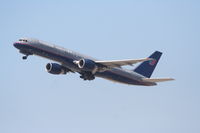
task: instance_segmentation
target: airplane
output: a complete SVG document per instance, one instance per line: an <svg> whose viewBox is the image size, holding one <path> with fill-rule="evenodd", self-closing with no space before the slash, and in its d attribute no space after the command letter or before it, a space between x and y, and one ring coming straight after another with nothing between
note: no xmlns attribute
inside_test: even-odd
<svg viewBox="0 0 200 133"><path fill-rule="evenodd" d="M48 73L57 75L62 74L66 74L70 72L74 73L76 72L80 74L80 78L84 80L93 80L98 77L110 80L115 82L122 83L130 85L151 86L157 85L157 82L160 82L174 80L173 78L150 78L162 54L161 52L155 51L152 55L147 58L137 59L115 60L110 60L106 61L102 60L98 60L91 57L80 54L71 50L60 47L37 39L27 38L21 38L13 44L24 56L21 59L26 60L28 56L33 55L37 55L54 61L57 63L47 63L46 68ZM122 66L131 65L141 62L141 64L132 70L122 68Z"/></svg>

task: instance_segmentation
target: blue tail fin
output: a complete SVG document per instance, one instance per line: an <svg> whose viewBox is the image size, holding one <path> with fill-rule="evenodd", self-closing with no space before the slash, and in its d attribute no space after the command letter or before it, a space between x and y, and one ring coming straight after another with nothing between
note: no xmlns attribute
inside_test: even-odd
<svg viewBox="0 0 200 133"><path fill-rule="evenodd" d="M135 72L140 74L148 78L150 78L159 60L162 54L161 52L157 51L156 51L148 58L150 58L154 59L150 61L146 61L142 63L134 70Z"/></svg>

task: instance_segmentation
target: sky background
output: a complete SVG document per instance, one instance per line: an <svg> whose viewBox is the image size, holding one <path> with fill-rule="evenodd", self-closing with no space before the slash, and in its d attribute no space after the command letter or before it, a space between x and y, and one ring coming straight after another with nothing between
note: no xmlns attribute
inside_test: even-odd
<svg viewBox="0 0 200 133"><path fill-rule="evenodd" d="M200 67L199 55L200 45L200 1L196 0L176 0L162 1L158 0L118 1L114 0L88 1L75 1L59 0L61 1L39 0L30 1L24 0L0 0L0 57L1 61L0 78L0 133L53 133L57 132L62 133L131 133L135 132L140 133L200 133L200 87L199 83ZM174 77L176 81L161 83L157 86L152 87L130 86L111 82L103 79L97 78L93 81L84 81L80 79L78 74L56 75L51 75L45 71L45 65L52 61L35 56L31 56L25 61L21 59L22 55L11 45L21 37L32 37L62 46L69 49L104 60L121 59L134 59L146 57L156 50L162 51L164 53L152 77Z"/></svg>

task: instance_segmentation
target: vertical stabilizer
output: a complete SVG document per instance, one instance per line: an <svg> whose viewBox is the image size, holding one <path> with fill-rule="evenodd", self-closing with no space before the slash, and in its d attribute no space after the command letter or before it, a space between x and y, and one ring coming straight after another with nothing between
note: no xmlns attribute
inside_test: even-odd
<svg viewBox="0 0 200 133"><path fill-rule="evenodd" d="M150 56L148 57L153 59L154 60L146 61L144 62L139 65L134 71L135 72L144 76L148 78L150 78L159 60L162 54L161 52L157 51L156 51Z"/></svg>

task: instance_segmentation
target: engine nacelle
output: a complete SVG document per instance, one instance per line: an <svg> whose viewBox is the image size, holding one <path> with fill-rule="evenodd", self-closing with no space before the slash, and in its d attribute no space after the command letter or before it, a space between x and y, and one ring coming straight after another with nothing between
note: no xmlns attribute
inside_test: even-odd
<svg viewBox="0 0 200 133"><path fill-rule="evenodd" d="M49 63L46 65L46 69L48 73L55 74L66 74L68 72L66 68L63 66L56 63Z"/></svg>
<svg viewBox="0 0 200 133"><path fill-rule="evenodd" d="M78 64L77 62L79 69L80 67L83 71L87 71L94 72L97 68L96 63L93 61L89 59L82 59L78 61Z"/></svg>

